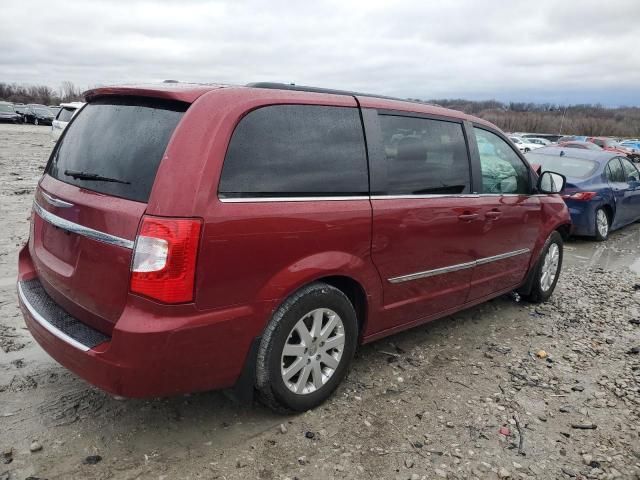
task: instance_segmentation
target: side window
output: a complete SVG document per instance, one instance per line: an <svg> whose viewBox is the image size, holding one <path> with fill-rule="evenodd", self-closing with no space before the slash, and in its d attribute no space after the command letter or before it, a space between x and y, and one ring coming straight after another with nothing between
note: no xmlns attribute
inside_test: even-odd
<svg viewBox="0 0 640 480"><path fill-rule="evenodd" d="M482 176L482 193L499 194L530 194L530 180L528 168L510 146L503 139L491 132L478 128L474 128L475 135L479 150Z"/></svg>
<svg viewBox="0 0 640 480"><path fill-rule="evenodd" d="M626 181L630 182L633 181L640 181L640 174L637 169L630 161L625 158L620 158L623 168L625 173Z"/></svg>
<svg viewBox="0 0 640 480"><path fill-rule="evenodd" d="M387 193L398 195L442 194L462 194L470 191L470 170L467 149L461 124L452 122L414 117L380 114L379 118L380 122L386 161L387 177Z"/></svg>
<svg viewBox="0 0 640 480"><path fill-rule="evenodd" d="M610 182L626 182L626 176L622 166L618 158L613 158L608 164L606 170L607 177Z"/></svg>
<svg viewBox="0 0 640 480"><path fill-rule="evenodd" d="M219 185L219 195L224 198L297 196L368 195L368 174L363 131L357 108L303 105L276 105L260 108L249 113L239 122L232 136L226 155Z"/></svg>

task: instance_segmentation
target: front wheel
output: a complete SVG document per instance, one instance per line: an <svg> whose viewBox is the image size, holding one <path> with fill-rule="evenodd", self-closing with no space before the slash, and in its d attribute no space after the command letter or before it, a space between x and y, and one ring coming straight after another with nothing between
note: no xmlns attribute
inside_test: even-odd
<svg viewBox="0 0 640 480"><path fill-rule="evenodd" d="M305 411L321 404L332 394L346 374L356 348L358 330L356 313L348 297L341 290L324 283L316 282L303 288L286 300L274 314L265 331L259 348L256 369L256 387L261 401L276 411Z"/></svg>
<svg viewBox="0 0 640 480"><path fill-rule="evenodd" d="M35 126L39 125L39 123L38 118L34 118L34 125L37 125Z"/></svg>
<svg viewBox="0 0 640 480"><path fill-rule="evenodd" d="M598 241L603 241L607 240L610 228L610 222L609 217L605 209L601 208L598 208L595 213L595 239Z"/></svg>
<svg viewBox="0 0 640 480"><path fill-rule="evenodd" d="M551 296L558 282L562 266L563 254L563 241L561 235L555 230L547 240L543 249L534 273L535 277L531 291L527 296L527 300L536 303L547 301Z"/></svg>

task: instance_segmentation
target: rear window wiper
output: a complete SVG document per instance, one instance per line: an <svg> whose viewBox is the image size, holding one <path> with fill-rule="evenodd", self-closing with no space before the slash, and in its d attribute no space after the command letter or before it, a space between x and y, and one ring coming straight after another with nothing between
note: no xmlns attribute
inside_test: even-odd
<svg viewBox="0 0 640 480"><path fill-rule="evenodd" d="M71 170L65 170L64 174L71 177L75 179L89 180L118 183L125 184L130 184L131 182L115 178L108 177L93 173Z"/></svg>

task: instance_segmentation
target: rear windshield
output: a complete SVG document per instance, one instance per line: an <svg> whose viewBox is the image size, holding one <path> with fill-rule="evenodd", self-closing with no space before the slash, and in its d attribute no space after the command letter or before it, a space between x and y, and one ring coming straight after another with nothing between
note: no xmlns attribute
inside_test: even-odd
<svg viewBox="0 0 640 480"><path fill-rule="evenodd" d="M180 102L172 102L153 99L129 98L103 98L88 104L70 123L53 153L47 169L49 175L64 182L97 192L147 203L159 164L172 134L188 105Z"/></svg>
<svg viewBox="0 0 640 480"><path fill-rule="evenodd" d="M530 153L526 155L528 163L541 165L542 171L551 171L559 173L567 177L578 178L587 178L594 174L598 167L598 163L596 161L566 157Z"/></svg>

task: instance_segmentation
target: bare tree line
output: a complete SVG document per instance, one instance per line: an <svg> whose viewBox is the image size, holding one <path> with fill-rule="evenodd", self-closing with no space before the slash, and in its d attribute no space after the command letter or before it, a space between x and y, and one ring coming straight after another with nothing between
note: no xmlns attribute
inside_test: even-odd
<svg viewBox="0 0 640 480"><path fill-rule="evenodd" d="M515 102L505 103L494 100L480 101L472 101L461 99L436 99L427 102L461 111L481 117L495 124L502 129L509 132L556 133L595 136L640 137L640 107L606 108L599 104L565 105L546 103L537 103ZM64 80L58 90L42 85L24 85L0 82L0 100L18 103L36 103L48 105L56 105L63 102L83 100L82 90L71 82Z"/></svg>
<svg viewBox="0 0 640 480"><path fill-rule="evenodd" d="M22 85L14 83L6 83L0 82L0 100L16 103L31 103L49 105L57 105L64 102L78 101L83 99L82 90L69 81L63 81L58 91L46 85Z"/></svg>
<svg viewBox="0 0 640 480"><path fill-rule="evenodd" d="M606 136L619 137L640 137L640 107L628 107L608 108L598 104L564 105L546 103L542 104L530 103L504 103L493 100L485 101L471 101L459 99L445 99L443 100L433 100L429 102L475 115L488 120L507 132L558 133L569 135Z"/></svg>

